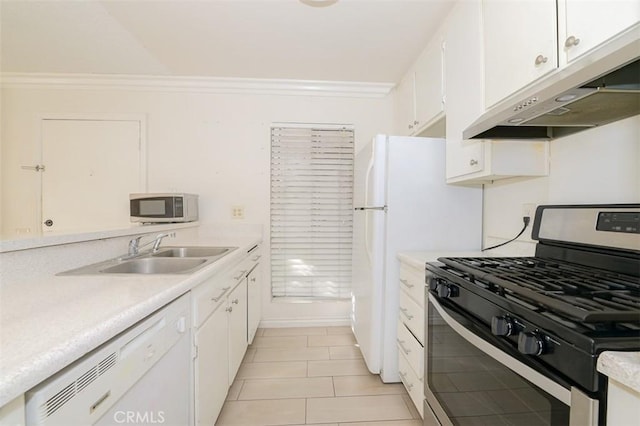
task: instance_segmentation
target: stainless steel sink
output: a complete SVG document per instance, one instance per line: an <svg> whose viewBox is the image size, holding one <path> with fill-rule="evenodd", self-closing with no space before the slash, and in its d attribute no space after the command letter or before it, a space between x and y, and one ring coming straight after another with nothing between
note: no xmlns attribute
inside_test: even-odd
<svg viewBox="0 0 640 426"><path fill-rule="evenodd" d="M160 247L159 251L151 255L154 257L164 257L187 258L199 258L225 255L236 247L207 247L193 246L191 247Z"/></svg>
<svg viewBox="0 0 640 426"><path fill-rule="evenodd" d="M102 269L98 272L103 273L115 273L138 274L161 274L184 273L196 269L209 261L205 258L191 258L187 259L159 258L147 257L145 258L139 258L128 260L116 265Z"/></svg>
<svg viewBox="0 0 640 426"><path fill-rule="evenodd" d="M236 247L200 246L185 246L183 247L162 247L156 252L142 253L133 257L123 257L93 264L60 273L59 275L88 275L111 274L184 274L193 272L218 260L238 248Z"/></svg>

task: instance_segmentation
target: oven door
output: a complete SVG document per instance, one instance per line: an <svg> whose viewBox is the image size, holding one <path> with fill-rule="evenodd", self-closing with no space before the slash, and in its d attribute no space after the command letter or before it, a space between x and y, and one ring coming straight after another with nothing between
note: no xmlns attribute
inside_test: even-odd
<svg viewBox="0 0 640 426"><path fill-rule="evenodd" d="M518 359L518 355L500 350L502 345L498 338L477 321L457 310L455 305L446 300L441 300L428 292L427 332L425 349L425 395L427 404L442 425L554 425L589 426L598 424L598 402L574 387L561 385Z"/></svg>

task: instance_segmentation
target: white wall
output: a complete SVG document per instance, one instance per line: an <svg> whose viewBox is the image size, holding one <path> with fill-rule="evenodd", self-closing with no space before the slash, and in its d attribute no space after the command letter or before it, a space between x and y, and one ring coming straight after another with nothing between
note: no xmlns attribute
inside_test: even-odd
<svg viewBox="0 0 640 426"><path fill-rule="evenodd" d="M522 226L522 205L526 203L541 204L625 203L640 203L640 115L624 120L555 140L550 141L550 174L546 177L530 179L512 179L501 181L485 186L484 232L485 246L494 244L511 238L517 234ZM519 254L528 255L533 253L535 242L530 239L530 226L526 233L518 240L524 243L505 245L502 251L509 254Z"/></svg>
<svg viewBox="0 0 640 426"><path fill-rule="evenodd" d="M244 206L246 223L264 224L267 231L269 222L270 124L276 122L344 123L354 124L357 151L375 134L391 131L391 103L389 98L351 98L347 97L201 93L151 90L91 89L3 88L2 93L2 142L4 151L10 143L24 162L29 155L37 155L37 150L32 144L38 143L37 116L43 113L92 113L119 114L142 113L147 115L148 191L192 191L200 195L200 214L202 224L238 223L231 216L232 206ZM320 324L346 321L350 310L349 302L302 304L270 303L269 290L265 285L263 318L273 325L284 325L292 320L303 320ZM30 188L22 192L34 204L36 193ZM269 253L269 234L265 231L265 253ZM268 278L268 267L264 274Z"/></svg>

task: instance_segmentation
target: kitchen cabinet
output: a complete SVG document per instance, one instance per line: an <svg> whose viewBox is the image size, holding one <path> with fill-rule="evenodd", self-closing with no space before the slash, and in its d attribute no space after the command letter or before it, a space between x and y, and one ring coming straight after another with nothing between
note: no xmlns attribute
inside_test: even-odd
<svg viewBox="0 0 640 426"><path fill-rule="evenodd" d="M488 108L530 83L556 69L558 65L556 23L556 0L529 0L513 2L498 0L482 0L482 12L484 47L484 73L485 103Z"/></svg>
<svg viewBox="0 0 640 426"><path fill-rule="evenodd" d="M213 425L225 401L230 384L228 374L229 357L227 299L223 295L229 290L229 286L221 289L213 291L217 294L203 296L203 303L211 303L213 312L194 333L195 345L197 349L196 356L194 360L195 386L195 425Z"/></svg>
<svg viewBox="0 0 640 426"><path fill-rule="evenodd" d="M232 383L239 368L246 351L248 345L247 340L247 291L246 270L245 270L239 284L228 296L227 310L228 312L229 352L228 375L229 383Z"/></svg>
<svg viewBox="0 0 640 426"><path fill-rule="evenodd" d="M425 340L424 319L425 308L424 303L424 271L404 262L400 262L399 284L400 290L397 331L398 367L401 380L421 416L423 416L424 385L423 381L424 373L424 344Z"/></svg>
<svg viewBox="0 0 640 426"><path fill-rule="evenodd" d="M630 419L640 419L640 392L625 385L609 377L607 391L607 424L612 425L620 425L629 424Z"/></svg>
<svg viewBox="0 0 640 426"><path fill-rule="evenodd" d="M260 260L262 256L259 245L254 251L250 253L251 262L251 268L247 275L247 341L250 345L252 343L259 325L261 316L262 277L262 273Z"/></svg>
<svg viewBox="0 0 640 426"><path fill-rule="evenodd" d="M424 50L399 84L397 90L397 130L401 135L420 136L443 136L444 103L443 42L440 37L434 37Z"/></svg>
<svg viewBox="0 0 640 426"><path fill-rule="evenodd" d="M24 395L21 395L0 408L0 425L23 426L26 424L25 413L25 402Z"/></svg>
<svg viewBox="0 0 640 426"><path fill-rule="evenodd" d="M206 280L193 290L194 353L195 425L214 424L227 396L228 390L234 379L247 349L247 272L254 263L248 254L221 272Z"/></svg>
<svg viewBox="0 0 640 426"><path fill-rule="evenodd" d="M561 66L574 60L633 26L637 26L640 21L640 3L636 0L558 0L558 10L559 18L558 23Z"/></svg>
<svg viewBox="0 0 640 426"><path fill-rule="evenodd" d="M490 107L551 72L568 64L631 27L640 21L640 5L637 0L556 0L528 0L513 2L498 0L482 0L482 11L484 46L484 70L485 106Z"/></svg>
<svg viewBox="0 0 640 426"><path fill-rule="evenodd" d="M445 61L446 99L446 177L448 183L467 184L478 184L499 179L516 176L543 176L548 174L548 141L510 141L464 140L461 132L484 112L482 38L482 4L478 2L458 2L450 14L445 27L445 36L446 50Z"/></svg>

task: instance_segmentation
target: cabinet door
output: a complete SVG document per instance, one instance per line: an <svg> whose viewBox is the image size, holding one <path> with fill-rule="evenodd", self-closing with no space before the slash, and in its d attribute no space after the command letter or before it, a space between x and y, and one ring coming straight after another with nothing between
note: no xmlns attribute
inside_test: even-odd
<svg viewBox="0 0 640 426"><path fill-rule="evenodd" d="M484 46L485 92L485 104L489 107L532 82L557 68L557 34L556 0L528 0L516 1L494 0L482 0Z"/></svg>
<svg viewBox="0 0 640 426"><path fill-rule="evenodd" d="M560 40L560 47L564 53L563 59L568 63L619 33L640 21L640 2L636 0L563 0L559 2L559 8L564 4L564 22L559 22L559 29L566 29Z"/></svg>
<svg viewBox="0 0 640 426"><path fill-rule="evenodd" d="M195 411L196 425L213 425L225 401L230 383L228 375L229 356L228 337L228 319L225 305L221 305L197 331L195 335L196 345L198 349L197 356L194 362L195 372Z"/></svg>
<svg viewBox="0 0 640 426"><path fill-rule="evenodd" d="M248 345L247 340L247 281L243 280L232 292L228 297L229 327L228 326L229 354L229 364L228 377L229 383L232 383L238 370L246 351Z"/></svg>
<svg viewBox="0 0 640 426"><path fill-rule="evenodd" d="M445 56L445 75L447 96L446 109L446 179L481 171L484 165L483 148L483 141L463 141L462 131L483 113L483 100L481 6L479 2L458 2L451 13L445 36L446 45Z"/></svg>
<svg viewBox="0 0 640 426"><path fill-rule="evenodd" d="M415 103L415 111L414 130L421 128L431 122L444 112L443 95L443 57L442 42L440 38L435 38L423 52L418 59L415 65L414 75Z"/></svg>
<svg viewBox="0 0 640 426"><path fill-rule="evenodd" d="M261 264L257 263L247 277L247 290L248 294L247 299L247 317L248 321L247 328L247 340L249 344L253 342L254 337L260 322L261 314Z"/></svg>
<svg viewBox="0 0 640 426"><path fill-rule="evenodd" d="M414 119L414 73L412 68L399 83L396 90L397 90L395 98L395 109L396 113L395 120L396 131L398 135L409 135L413 133L414 125L413 123Z"/></svg>

